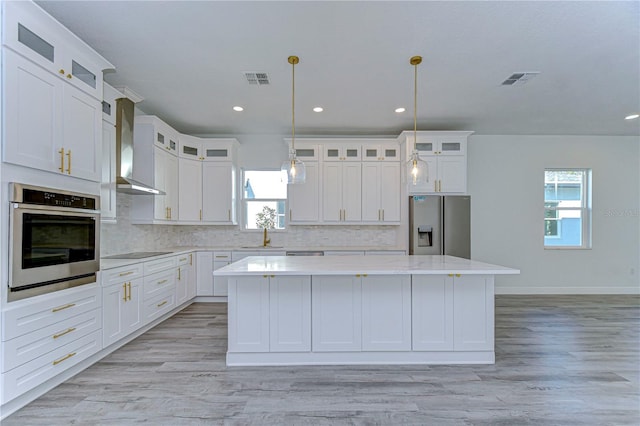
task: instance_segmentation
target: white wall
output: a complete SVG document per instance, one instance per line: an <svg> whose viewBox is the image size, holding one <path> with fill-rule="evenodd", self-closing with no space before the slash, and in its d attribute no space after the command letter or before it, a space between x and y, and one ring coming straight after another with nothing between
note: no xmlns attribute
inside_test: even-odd
<svg viewBox="0 0 640 426"><path fill-rule="evenodd" d="M471 136L469 144L469 191L472 196L472 251L474 259L522 269L519 276L496 277L496 290L501 293L640 293L639 267L640 251L640 210L639 139L635 137L575 136ZM592 250L543 250L543 185L545 168L591 168L593 181L592 192L593 207Z"/></svg>

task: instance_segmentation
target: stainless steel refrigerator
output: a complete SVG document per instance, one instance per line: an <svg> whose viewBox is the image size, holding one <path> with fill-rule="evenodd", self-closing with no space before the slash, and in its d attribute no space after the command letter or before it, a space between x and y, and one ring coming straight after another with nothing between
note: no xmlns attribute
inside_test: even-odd
<svg viewBox="0 0 640 426"><path fill-rule="evenodd" d="M409 221L410 225L409 246L409 254L416 255L450 255L470 259L470 196L442 196L434 195L418 196L409 196Z"/></svg>

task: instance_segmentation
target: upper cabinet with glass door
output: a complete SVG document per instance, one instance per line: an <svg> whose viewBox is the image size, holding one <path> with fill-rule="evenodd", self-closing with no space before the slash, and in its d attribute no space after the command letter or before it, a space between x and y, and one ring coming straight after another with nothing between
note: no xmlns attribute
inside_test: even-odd
<svg viewBox="0 0 640 426"><path fill-rule="evenodd" d="M25 57L102 102L103 78L102 74L104 69L111 69L115 67L33 2L10 1L2 2L3 12L3 45Z"/></svg>
<svg viewBox="0 0 640 426"><path fill-rule="evenodd" d="M363 143L362 148L362 161L372 162L381 161L400 161L400 147L396 140L384 140L376 141L374 140L367 144Z"/></svg>
<svg viewBox="0 0 640 426"><path fill-rule="evenodd" d="M203 161L234 161L238 143L236 139L230 138L223 138L209 139L180 134L179 139L179 157Z"/></svg>

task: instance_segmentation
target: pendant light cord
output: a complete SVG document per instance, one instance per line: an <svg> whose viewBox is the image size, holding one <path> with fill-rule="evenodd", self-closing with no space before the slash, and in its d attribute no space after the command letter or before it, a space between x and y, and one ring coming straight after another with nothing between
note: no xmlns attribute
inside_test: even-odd
<svg viewBox="0 0 640 426"><path fill-rule="evenodd" d="M414 150L417 150L417 67L418 63L415 63L414 66Z"/></svg>
<svg viewBox="0 0 640 426"><path fill-rule="evenodd" d="M291 101L292 107L292 141L291 148L295 153L295 65L299 62L299 58L296 56L289 56L288 61L292 66L292 97Z"/></svg>

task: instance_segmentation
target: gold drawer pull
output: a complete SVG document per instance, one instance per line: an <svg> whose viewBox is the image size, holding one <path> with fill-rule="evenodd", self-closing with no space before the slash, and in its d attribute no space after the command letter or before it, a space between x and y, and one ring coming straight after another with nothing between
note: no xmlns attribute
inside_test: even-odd
<svg viewBox="0 0 640 426"><path fill-rule="evenodd" d="M449 277L453 277L455 275L453 274L448 274Z"/></svg>
<svg viewBox="0 0 640 426"><path fill-rule="evenodd" d="M169 280L165 279L160 281L156 284L160 285L165 283Z"/></svg>
<svg viewBox="0 0 640 426"><path fill-rule="evenodd" d="M456 277L461 277L461 274L455 274Z"/></svg>
<svg viewBox="0 0 640 426"><path fill-rule="evenodd" d="M52 313L53 311L54 313L60 311L70 308L76 305L75 303L71 303L66 305L52 309Z"/></svg>
<svg viewBox="0 0 640 426"><path fill-rule="evenodd" d="M63 357L57 360L55 360L53 361L53 365L56 365L76 355L76 352L72 352L74 353L70 353Z"/></svg>
<svg viewBox="0 0 640 426"><path fill-rule="evenodd" d="M63 336L76 330L76 328L74 327L72 327L63 332L53 335L53 339L56 339Z"/></svg>
<svg viewBox="0 0 640 426"><path fill-rule="evenodd" d="M157 305L157 307L161 307L168 303L168 301L164 300L166 301L164 301L161 303Z"/></svg>
<svg viewBox="0 0 640 426"><path fill-rule="evenodd" d="M188 259L185 257L180 259L178 260L180 261L185 261Z"/></svg>
<svg viewBox="0 0 640 426"><path fill-rule="evenodd" d="M132 271L126 271L128 272L123 272L118 275L121 277L125 276L135 273Z"/></svg>
<svg viewBox="0 0 640 426"><path fill-rule="evenodd" d="M227 259L229 257L225 255L218 255L214 257L219 258L223 258Z"/></svg>

